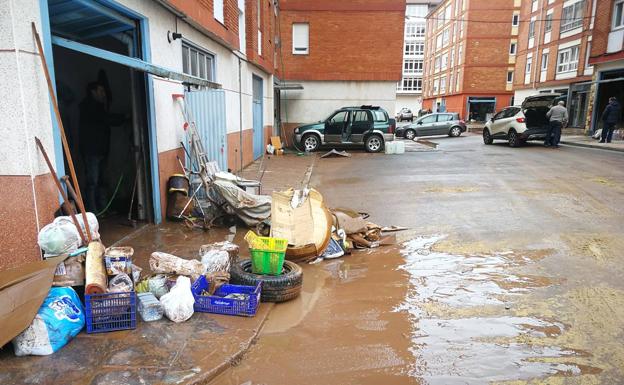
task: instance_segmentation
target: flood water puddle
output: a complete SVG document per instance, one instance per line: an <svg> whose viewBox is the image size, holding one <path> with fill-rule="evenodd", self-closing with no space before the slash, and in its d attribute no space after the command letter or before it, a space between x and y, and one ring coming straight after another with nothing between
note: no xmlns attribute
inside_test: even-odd
<svg viewBox="0 0 624 385"><path fill-rule="evenodd" d="M411 338L412 342L411 350L414 360L409 374L427 384L487 384L498 381L525 380L554 375L568 376L582 374L582 369L572 362L574 357L583 354L564 347L552 346L545 340L563 334L567 326L555 320L513 315L513 300L539 287L545 287L556 283L549 278L518 273L517 268L534 263L538 255L522 254L511 251L489 254L462 255L439 252L431 249L443 236L417 238L405 243L402 252L406 262L399 268L409 273L410 288L404 302L394 310L408 312L412 326Z"/></svg>

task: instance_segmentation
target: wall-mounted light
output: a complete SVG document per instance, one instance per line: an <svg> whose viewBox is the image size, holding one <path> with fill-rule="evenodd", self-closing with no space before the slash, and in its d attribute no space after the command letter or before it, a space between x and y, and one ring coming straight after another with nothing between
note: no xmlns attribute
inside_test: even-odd
<svg viewBox="0 0 624 385"><path fill-rule="evenodd" d="M178 39L182 38L182 34L181 33L168 31L167 34L167 38L169 43L170 43L175 40Z"/></svg>

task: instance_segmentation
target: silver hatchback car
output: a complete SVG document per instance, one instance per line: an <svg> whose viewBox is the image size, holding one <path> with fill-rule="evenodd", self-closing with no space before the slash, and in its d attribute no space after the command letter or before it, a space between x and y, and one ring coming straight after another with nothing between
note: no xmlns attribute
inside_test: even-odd
<svg viewBox="0 0 624 385"><path fill-rule="evenodd" d="M434 113L420 117L413 123L403 127L396 129L396 136L412 140L416 137L424 136L445 135L456 137L460 136L464 132L466 132L466 124L460 117L458 113Z"/></svg>

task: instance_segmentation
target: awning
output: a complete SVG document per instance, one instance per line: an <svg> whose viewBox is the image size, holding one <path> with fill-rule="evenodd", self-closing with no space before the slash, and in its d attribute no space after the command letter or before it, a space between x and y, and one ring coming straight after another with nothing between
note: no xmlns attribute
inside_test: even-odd
<svg viewBox="0 0 624 385"><path fill-rule="evenodd" d="M304 88L302 84L290 83L285 83L281 84L274 84L274 88L278 90L303 90Z"/></svg>
<svg viewBox="0 0 624 385"><path fill-rule="evenodd" d="M119 54L67 39L57 36L52 36L52 43L59 46L72 50L113 62L141 71L165 78L179 81L183 83L211 88L221 88L220 84L165 68L139 59Z"/></svg>

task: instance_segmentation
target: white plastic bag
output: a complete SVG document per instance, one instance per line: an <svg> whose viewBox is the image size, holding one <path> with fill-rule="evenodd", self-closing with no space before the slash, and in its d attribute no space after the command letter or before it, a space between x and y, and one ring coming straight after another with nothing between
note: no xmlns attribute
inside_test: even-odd
<svg viewBox="0 0 624 385"><path fill-rule="evenodd" d="M230 266L230 257L228 251L218 250L208 250L201 258L201 262L205 269L205 273L225 272L229 272Z"/></svg>
<svg viewBox="0 0 624 385"><path fill-rule="evenodd" d="M79 248L82 243L80 236L70 216L61 216L56 218L53 222L43 227L40 231L38 237L38 244L44 252L46 258L72 252ZM90 228L92 239L96 240L100 238L99 229L99 225L96 216L92 213L87 213L87 218ZM76 217L82 229L83 234L87 234L84 228L84 222L81 215L77 213Z"/></svg>
<svg viewBox="0 0 624 385"><path fill-rule="evenodd" d="M171 291L160 298L160 301L163 306L165 315L172 321L177 323L186 321L194 314L194 297L191 291L191 283L190 278L183 276L179 276L174 286Z"/></svg>

